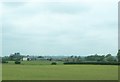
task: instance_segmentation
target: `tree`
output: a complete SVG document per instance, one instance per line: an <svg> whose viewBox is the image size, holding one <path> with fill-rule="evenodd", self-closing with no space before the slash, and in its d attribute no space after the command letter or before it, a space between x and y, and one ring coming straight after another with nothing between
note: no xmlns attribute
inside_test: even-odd
<svg viewBox="0 0 120 82"><path fill-rule="evenodd" d="M38 56L38 58L45 58L42 56Z"/></svg>
<svg viewBox="0 0 120 82"><path fill-rule="evenodd" d="M9 56L5 56L3 57L2 58L2 63L8 63L9 58L7 57Z"/></svg>
<svg viewBox="0 0 120 82"><path fill-rule="evenodd" d="M11 54L9 57L10 60L15 61L19 61L23 56L20 55L20 53L13 53L15 54Z"/></svg>
<svg viewBox="0 0 120 82"><path fill-rule="evenodd" d="M108 57L113 56L111 54L107 54L106 57Z"/></svg>
<svg viewBox="0 0 120 82"><path fill-rule="evenodd" d="M101 56L96 54L94 55L93 55L85 57L85 60L88 61L93 61L100 62L104 60L105 56L103 55Z"/></svg>
<svg viewBox="0 0 120 82"><path fill-rule="evenodd" d="M79 56L75 56L75 61L77 62L81 62L81 57Z"/></svg>
<svg viewBox="0 0 120 82"><path fill-rule="evenodd" d="M120 50L119 48L117 55L118 62L120 62Z"/></svg>
<svg viewBox="0 0 120 82"><path fill-rule="evenodd" d="M105 61L111 62L115 61L115 59L111 54L107 54L105 58L107 60Z"/></svg>

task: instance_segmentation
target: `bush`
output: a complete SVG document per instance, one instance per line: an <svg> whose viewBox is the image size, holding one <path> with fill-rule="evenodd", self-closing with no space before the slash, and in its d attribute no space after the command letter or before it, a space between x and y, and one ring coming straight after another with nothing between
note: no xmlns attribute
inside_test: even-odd
<svg viewBox="0 0 120 82"><path fill-rule="evenodd" d="M2 61L2 63L8 63L8 61Z"/></svg>
<svg viewBox="0 0 120 82"><path fill-rule="evenodd" d="M21 62L19 61L15 61L15 64L21 64Z"/></svg>
<svg viewBox="0 0 120 82"><path fill-rule="evenodd" d="M56 62L52 62L51 65L56 65L57 63Z"/></svg>

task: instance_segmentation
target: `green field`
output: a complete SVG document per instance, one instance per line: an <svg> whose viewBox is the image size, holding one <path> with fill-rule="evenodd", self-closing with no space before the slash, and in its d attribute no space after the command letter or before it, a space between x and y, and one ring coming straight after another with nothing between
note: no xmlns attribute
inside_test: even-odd
<svg viewBox="0 0 120 82"><path fill-rule="evenodd" d="M64 65L60 62L59 61L57 65L50 65L50 62L42 61L43 62L37 61L38 62L34 61L25 61L27 62L22 62L22 64L20 65L16 65L12 62L10 62L7 64L3 64L2 69L3 67L2 73L3 71L2 76L3 76L2 79L5 80L118 80L118 66L112 65L114 66L110 65Z"/></svg>

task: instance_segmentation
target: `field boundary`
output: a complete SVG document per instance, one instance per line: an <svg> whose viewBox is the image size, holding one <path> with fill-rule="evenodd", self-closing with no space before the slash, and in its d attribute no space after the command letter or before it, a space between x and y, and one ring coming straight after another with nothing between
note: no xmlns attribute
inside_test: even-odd
<svg viewBox="0 0 120 82"><path fill-rule="evenodd" d="M120 63L116 62L65 62L64 65L68 65L72 64L73 65L78 65L80 64L85 65L83 64L87 65L85 64L90 65L120 65Z"/></svg>
<svg viewBox="0 0 120 82"><path fill-rule="evenodd" d="M118 82L118 80L2 80L2 82Z"/></svg>

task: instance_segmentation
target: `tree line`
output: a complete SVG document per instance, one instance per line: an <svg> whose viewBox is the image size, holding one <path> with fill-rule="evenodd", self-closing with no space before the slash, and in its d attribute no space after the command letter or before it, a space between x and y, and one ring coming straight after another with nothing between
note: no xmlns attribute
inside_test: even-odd
<svg viewBox="0 0 120 82"><path fill-rule="evenodd" d="M120 62L120 50L119 48L117 55L115 56L110 55L112 54L103 55L99 55L97 54L83 57L79 56L70 56L66 58L61 59L61 61L66 62L84 62L82 61L86 62L84 61L91 62ZM2 62L11 61L21 61L21 60L24 56L19 53L15 53L13 54L9 55L11 56L6 56L2 57Z"/></svg>

